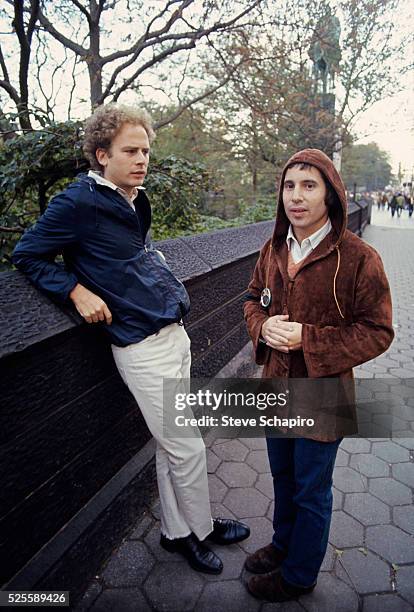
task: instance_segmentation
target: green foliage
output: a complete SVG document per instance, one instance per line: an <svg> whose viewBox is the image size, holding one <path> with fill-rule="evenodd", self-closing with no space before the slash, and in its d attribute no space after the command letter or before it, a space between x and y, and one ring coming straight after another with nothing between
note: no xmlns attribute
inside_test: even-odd
<svg viewBox="0 0 414 612"><path fill-rule="evenodd" d="M51 197L63 189L78 174L87 170L88 164L83 157L81 143L82 131L80 123L67 122L58 124L50 124L39 130L28 130L0 143L0 185L2 196L0 204L0 224L1 228L0 251L0 270L10 267L10 255L16 243L24 230L33 224L46 207ZM150 170L146 183L153 207L153 238L162 239L192 233L199 230L200 224L199 209L209 182L209 175L202 165L171 155L165 158L152 156Z"/></svg>
<svg viewBox="0 0 414 612"><path fill-rule="evenodd" d="M199 210L201 206L204 192L208 186L209 176L202 164L197 164L171 155L163 159L155 157L151 159L150 172L147 177L145 185L150 195L153 213L152 234L153 238L157 240L180 236L196 232L201 218Z"/></svg>
<svg viewBox="0 0 414 612"><path fill-rule="evenodd" d="M392 169L388 159L387 153L380 149L376 143L368 143L370 144L352 145L344 149L342 161L342 167L341 171L345 184L350 191L353 191L353 186L356 182L357 190L363 190L372 191L381 190L392 181Z"/></svg>
<svg viewBox="0 0 414 612"><path fill-rule="evenodd" d="M15 134L0 144L0 187L2 195L0 203L0 225L1 229L0 248L0 269L10 267L10 256L15 244L25 229L34 223L45 208L50 197L65 187L74 176L87 168L87 163L83 156L81 148L81 123L69 122L44 125L42 130L28 130Z"/></svg>

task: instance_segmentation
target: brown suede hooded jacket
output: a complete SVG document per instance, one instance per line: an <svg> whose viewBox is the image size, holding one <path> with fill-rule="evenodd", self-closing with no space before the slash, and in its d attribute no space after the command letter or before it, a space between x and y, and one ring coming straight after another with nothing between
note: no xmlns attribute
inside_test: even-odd
<svg viewBox="0 0 414 612"><path fill-rule="evenodd" d="M250 284L244 310L248 331L252 339L258 364L264 364L263 378L330 378L353 379L352 368L374 358L386 350L393 339L392 310L390 291L380 256L373 248L347 229L347 203L344 185L331 160L318 149L305 149L291 157L283 170L280 183L275 227L272 239L268 240L262 249ZM337 196L334 206L328 209L333 229L302 263L294 278L290 279L287 271L288 253L286 238L289 226L282 199L283 185L287 167L295 163L307 163L317 167L333 188ZM289 320L302 323L302 350L282 353L259 341L262 325L267 318L277 314L289 314ZM308 437L328 441L352 432L343 430L339 424L329 432L320 432ZM261 293L267 282L273 299L268 310L260 305Z"/></svg>

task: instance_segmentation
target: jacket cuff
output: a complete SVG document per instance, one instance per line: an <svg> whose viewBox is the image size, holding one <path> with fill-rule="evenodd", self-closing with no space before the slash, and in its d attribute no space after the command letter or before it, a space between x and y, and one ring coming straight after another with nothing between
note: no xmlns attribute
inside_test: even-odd
<svg viewBox="0 0 414 612"><path fill-rule="evenodd" d="M260 341L261 335L261 331L263 323L267 320L268 316L264 313L255 323L251 330L251 337L253 342L255 353L255 360L258 365L263 365L267 360L270 348L264 341Z"/></svg>

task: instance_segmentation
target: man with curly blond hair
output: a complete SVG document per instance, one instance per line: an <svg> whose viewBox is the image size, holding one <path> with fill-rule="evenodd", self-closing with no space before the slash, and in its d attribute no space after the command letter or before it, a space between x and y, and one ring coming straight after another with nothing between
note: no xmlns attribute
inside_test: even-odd
<svg viewBox="0 0 414 612"><path fill-rule="evenodd" d="M181 320L189 310L189 297L183 285L173 274L161 253L153 247L150 236L151 212L149 201L142 187L148 168L151 143L155 136L149 116L144 110L110 103L98 108L85 123L84 152L92 169L54 198L34 227L25 233L15 249L13 261L39 289L62 302L71 301L87 323L101 325L110 340L115 363L121 376L135 398L150 430L157 442L156 462L161 508L161 545L168 551L181 553L195 570L216 574L222 572L222 561L204 543L205 538L220 544L229 544L243 540L249 535L249 528L236 520L211 518L204 442L199 435L177 439L163 432L163 380L172 378L180 387L190 376L190 341ZM66 265L62 268L54 259L60 252ZM165 411L174 407L166 402Z"/></svg>

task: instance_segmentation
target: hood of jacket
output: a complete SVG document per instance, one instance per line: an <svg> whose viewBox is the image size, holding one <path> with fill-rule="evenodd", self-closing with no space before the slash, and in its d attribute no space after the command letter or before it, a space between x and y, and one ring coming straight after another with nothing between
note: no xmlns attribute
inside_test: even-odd
<svg viewBox="0 0 414 612"><path fill-rule="evenodd" d="M332 208L329 209L329 215L336 237L334 240L334 246L339 244L347 227L347 202L345 188L344 184L332 161L326 154L319 150L309 148L295 153L287 162L283 169L279 184L278 201L275 226L273 236L273 242L275 245L282 242L286 239L287 234L290 223L286 215L283 203L283 185L288 167L294 164L306 163L316 167L321 173L326 180L332 187L336 195L335 202Z"/></svg>

